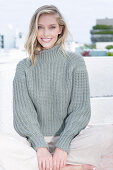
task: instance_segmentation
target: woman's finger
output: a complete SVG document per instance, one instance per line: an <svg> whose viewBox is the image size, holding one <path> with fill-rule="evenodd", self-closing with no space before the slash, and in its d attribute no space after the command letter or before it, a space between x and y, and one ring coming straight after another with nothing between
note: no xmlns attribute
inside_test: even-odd
<svg viewBox="0 0 113 170"><path fill-rule="evenodd" d="M64 168L66 165L66 161L63 161Z"/></svg>
<svg viewBox="0 0 113 170"><path fill-rule="evenodd" d="M59 170L60 160L55 161L58 163L56 165L57 169L58 170Z"/></svg>
<svg viewBox="0 0 113 170"><path fill-rule="evenodd" d="M49 167L49 160L46 160L45 169L47 170L51 169Z"/></svg>
<svg viewBox="0 0 113 170"><path fill-rule="evenodd" d="M62 159L60 162L59 168L60 166L60 169L64 167L64 161Z"/></svg>
<svg viewBox="0 0 113 170"><path fill-rule="evenodd" d="M50 170L52 170L52 158L49 162Z"/></svg>
<svg viewBox="0 0 113 170"><path fill-rule="evenodd" d="M42 165L43 169L44 170L45 170L45 160L43 160L43 167Z"/></svg>
<svg viewBox="0 0 113 170"><path fill-rule="evenodd" d="M41 164L41 160L38 160L38 162L39 170L42 170Z"/></svg>
<svg viewBox="0 0 113 170"><path fill-rule="evenodd" d="M53 163L53 170L56 170L56 160L54 160Z"/></svg>

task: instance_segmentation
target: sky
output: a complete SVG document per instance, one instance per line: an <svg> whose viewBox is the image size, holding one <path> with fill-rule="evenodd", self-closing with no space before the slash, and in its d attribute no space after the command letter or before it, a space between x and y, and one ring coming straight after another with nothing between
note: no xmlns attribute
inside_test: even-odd
<svg viewBox="0 0 113 170"><path fill-rule="evenodd" d="M9 0L11 1L5 0L0 0L0 33L5 35L6 33L7 35L9 30L13 32L15 34L16 30L23 33L25 35L27 35L29 27L30 20L36 9L43 5L56 5L59 9L63 16L68 26L68 28L71 34L71 38L76 42L83 43L91 43L90 38L90 31L92 28L92 26L96 25L96 19L113 18L113 0L31 0Z"/></svg>

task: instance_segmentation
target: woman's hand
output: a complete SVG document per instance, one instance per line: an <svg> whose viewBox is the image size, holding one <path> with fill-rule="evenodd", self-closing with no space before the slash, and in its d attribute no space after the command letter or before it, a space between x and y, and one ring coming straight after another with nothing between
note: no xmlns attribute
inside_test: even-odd
<svg viewBox="0 0 113 170"><path fill-rule="evenodd" d="M53 164L52 162L53 166L53 170L59 170L65 166L66 164L67 156L67 152L64 151L59 148L56 148L53 155Z"/></svg>
<svg viewBox="0 0 113 170"><path fill-rule="evenodd" d="M52 170L52 156L48 150L47 148L38 148L37 151L38 164L39 170Z"/></svg>

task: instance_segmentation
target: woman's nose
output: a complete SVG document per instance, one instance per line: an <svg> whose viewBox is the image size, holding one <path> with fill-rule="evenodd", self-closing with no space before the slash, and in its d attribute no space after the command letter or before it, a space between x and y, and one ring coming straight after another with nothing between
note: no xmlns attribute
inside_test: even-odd
<svg viewBox="0 0 113 170"><path fill-rule="evenodd" d="M44 36L48 36L49 34L49 30L48 29L44 29L43 34Z"/></svg>

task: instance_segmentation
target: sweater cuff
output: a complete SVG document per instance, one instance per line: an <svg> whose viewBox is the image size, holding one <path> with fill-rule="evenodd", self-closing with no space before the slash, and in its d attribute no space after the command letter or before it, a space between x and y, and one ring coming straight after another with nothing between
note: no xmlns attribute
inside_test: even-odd
<svg viewBox="0 0 113 170"><path fill-rule="evenodd" d="M70 146L72 139L66 136L62 136L62 138L61 136L55 145L56 148L59 148L68 153L69 153L70 149Z"/></svg>
<svg viewBox="0 0 113 170"><path fill-rule="evenodd" d="M37 149L43 147L48 149L49 152L49 147L47 143L45 142L44 138L41 138L40 140L39 136L37 139L31 138L33 139L29 138L27 139L31 144L31 148L32 146L34 150L37 151Z"/></svg>

